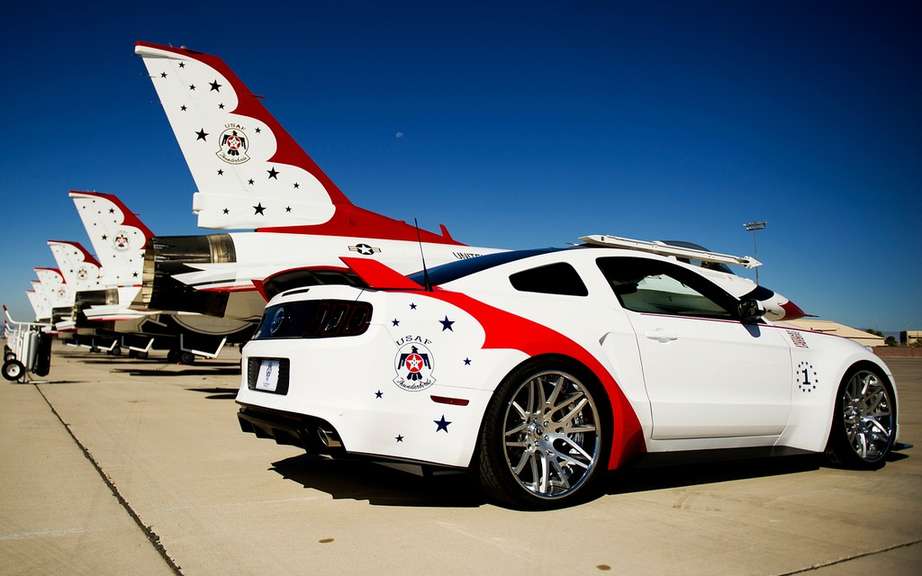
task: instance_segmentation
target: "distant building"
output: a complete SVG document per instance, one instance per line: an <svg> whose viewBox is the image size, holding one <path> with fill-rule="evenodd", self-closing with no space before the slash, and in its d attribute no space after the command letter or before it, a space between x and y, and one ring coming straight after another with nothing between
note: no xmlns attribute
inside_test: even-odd
<svg viewBox="0 0 922 576"><path fill-rule="evenodd" d="M885 341L884 337L880 336L829 320L824 320L813 318L800 318L802 319L778 322L783 325L786 324L797 328L836 335L850 339L863 345L869 347L885 346ZM922 332L918 332L919 337L922 337Z"/></svg>
<svg viewBox="0 0 922 576"><path fill-rule="evenodd" d="M903 345L919 345L920 341L922 341L922 330L909 330L907 331L902 331L900 334L900 343Z"/></svg>

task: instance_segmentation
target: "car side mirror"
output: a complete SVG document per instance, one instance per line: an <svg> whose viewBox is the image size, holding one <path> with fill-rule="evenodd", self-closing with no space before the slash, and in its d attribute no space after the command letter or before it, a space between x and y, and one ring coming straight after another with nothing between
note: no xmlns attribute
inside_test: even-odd
<svg viewBox="0 0 922 576"><path fill-rule="evenodd" d="M749 298L740 300L737 311L740 320L745 323L751 323L756 322L761 319L765 312L764 308L756 299Z"/></svg>

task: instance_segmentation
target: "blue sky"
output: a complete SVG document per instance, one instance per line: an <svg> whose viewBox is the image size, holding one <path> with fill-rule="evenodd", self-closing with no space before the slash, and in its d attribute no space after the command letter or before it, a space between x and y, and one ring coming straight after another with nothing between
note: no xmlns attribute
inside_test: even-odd
<svg viewBox="0 0 922 576"><path fill-rule="evenodd" d="M266 2L63 4L22 3L4 8L0 167L4 222L0 300L25 317L31 266L51 264L47 238L86 240L66 191L72 187L118 193L158 235L200 233L190 209L194 184L132 43L140 38L220 54L356 204L433 228L444 222L457 238L472 244L508 247L561 245L587 233L693 240L720 251L752 253L751 240L742 229L742 222L764 218L770 225L758 240L762 283L789 296L807 311L862 327L895 330L922 327L922 90L918 64L922 51L919 3L904 2L858 4L823 2L644 3L643 9L612 2L302 2L295 8Z"/></svg>

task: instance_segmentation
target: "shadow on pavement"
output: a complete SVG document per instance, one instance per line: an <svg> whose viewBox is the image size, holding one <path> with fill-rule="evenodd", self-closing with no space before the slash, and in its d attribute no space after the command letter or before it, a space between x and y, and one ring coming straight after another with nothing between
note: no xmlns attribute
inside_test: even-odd
<svg viewBox="0 0 922 576"><path fill-rule="evenodd" d="M84 359L91 358L90 353L88 352L73 351L71 352L55 352L54 355L59 356L63 358L74 359Z"/></svg>
<svg viewBox="0 0 922 576"><path fill-rule="evenodd" d="M722 482L745 479L765 477L818 470L825 462L822 456L816 455L791 456L711 462L702 462L680 465L667 465L651 467L630 467L611 473L607 483L606 493L611 495Z"/></svg>
<svg viewBox="0 0 922 576"><path fill-rule="evenodd" d="M475 478L468 474L455 474L443 476L419 476L386 468L368 461L354 460L330 460L306 454L274 462L271 469L285 478L299 483L305 487L328 493L335 499L367 500L371 505L390 506L463 507L477 507L487 502ZM647 468L631 467L610 474L603 482L603 494L613 495L732 481L814 471L828 466L822 455L803 455L679 465L665 465ZM909 457L903 454L892 453L888 461L894 461Z"/></svg>
<svg viewBox="0 0 922 576"><path fill-rule="evenodd" d="M208 388L186 388L186 390L191 391L205 393L210 395L206 396L205 399L226 400L231 400L235 399L239 388L213 387Z"/></svg>
<svg viewBox="0 0 922 576"><path fill-rule="evenodd" d="M112 372L129 374L129 376L144 377L154 376L159 377L205 376L232 375L240 375L240 369L236 365L232 368L223 368L219 367L211 368L206 367L181 369L176 371L149 369L135 369L129 368L112 370Z"/></svg>
<svg viewBox="0 0 922 576"><path fill-rule="evenodd" d="M425 477L390 469L367 461L331 460L305 455L274 462L271 469L288 479L298 482L305 487L328 493L335 499L367 500L371 505L390 506L465 507L478 507L486 502L475 479L466 474Z"/></svg>
<svg viewBox="0 0 922 576"><path fill-rule="evenodd" d="M165 364L168 362L163 358L150 358L146 359L134 358L130 358L126 357L112 357L104 359L97 359L93 358L84 360L84 363L88 364L109 365L123 365L135 363L142 364Z"/></svg>

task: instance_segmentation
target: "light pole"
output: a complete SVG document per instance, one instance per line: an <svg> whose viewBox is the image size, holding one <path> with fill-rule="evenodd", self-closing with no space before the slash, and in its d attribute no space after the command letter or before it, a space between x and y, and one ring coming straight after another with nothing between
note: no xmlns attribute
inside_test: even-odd
<svg viewBox="0 0 922 576"><path fill-rule="evenodd" d="M758 254L757 249L756 232L766 229L767 225L767 221L753 221L744 224L745 231L752 233L753 243L753 251L754 249L753 257L757 258ZM759 285L759 269L757 266L755 270L756 278L756 284Z"/></svg>

